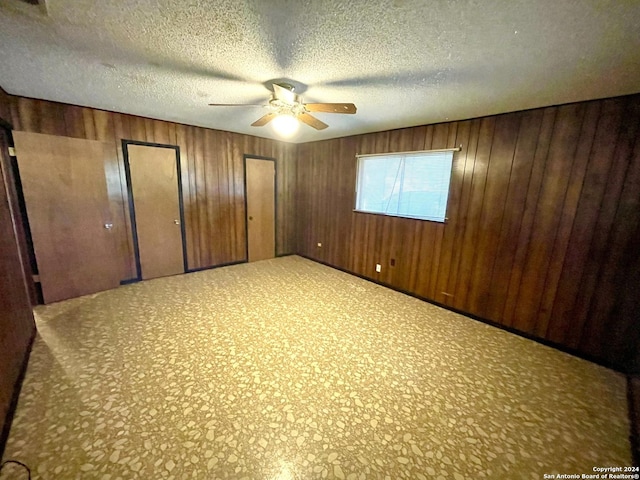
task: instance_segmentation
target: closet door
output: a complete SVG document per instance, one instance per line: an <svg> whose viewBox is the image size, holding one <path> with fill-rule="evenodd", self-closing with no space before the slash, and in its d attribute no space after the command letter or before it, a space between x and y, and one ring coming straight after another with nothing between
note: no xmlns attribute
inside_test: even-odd
<svg viewBox="0 0 640 480"><path fill-rule="evenodd" d="M180 192L180 178L177 151L173 146L162 147L125 143L127 154L126 162L130 192L131 212L137 255L138 271L140 278L147 279L184 273L185 267Z"/></svg>
<svg viewBox="0 0 640 480"><path fill-rule="evenodd" d="M247 242L248 260L250 262L273 258L275 257L275 159L263 159L246 157L245 165Z"/></svg>
<svg viewBox="0 0 640 480"><path fill-rule="evenodd" d="M112 154L113 146L104 142L24 132L13 132L17 160L44 301L48 303L118 287L120 260L117 256L105 174L105 158Z"/></svg>

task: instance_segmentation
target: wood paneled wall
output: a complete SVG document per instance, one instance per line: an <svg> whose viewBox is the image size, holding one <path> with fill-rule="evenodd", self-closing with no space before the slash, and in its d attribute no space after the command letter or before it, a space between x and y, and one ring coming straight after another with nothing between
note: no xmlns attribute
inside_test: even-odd
<svg viewBox="0 0 640 480"><path fill-rule="evenodd" d="M114 230L120 240L118 247L122 261L122 279L128 279L136 277L129 215L126 183L123 165L122 139L180 146L185 215L188 264L191 270L246 260L243 154L249 154L276 158L278 198L277 255L295 253L295 224L293 188L295 181L295 145L250 136L167 122L76 106L5 95L0 97L0 114L10 112L8 120L16 130L112 142L115 146L114 155L107 167L107 178L109 193L115 211Z"/></svg>
<svg viewBox="0 0 640 480"><path fill-rule="evenodd" d="M11 123L11 105L13 101L13 97L9 95L0 87L0 120L1 120L7 123Z"/></svg>
<svg viewBox="0 0 640 480"><path fill-rule="evenodd" d="M12 172L7 151L8 143L4 130L0 130L0 433L0 457L8 434L8 416L15 389L35 327L22 263L19 233L20 225L15 224L13 212L17 207L17 200Z"/></svg>
<svg viewBox="0 0 640 480"><path fill-rule="evenodd" d="M640 231L640 95L545 108L456 122L424 126L304 144L298 147L297 217L298 253L562 346L623 370L638 369L640 322L638 314ZM353 212L357 154L447 148L461 145L462 151L455 154L446 224ZM382 263L382 273L375 273L375 263Z"/></svg>

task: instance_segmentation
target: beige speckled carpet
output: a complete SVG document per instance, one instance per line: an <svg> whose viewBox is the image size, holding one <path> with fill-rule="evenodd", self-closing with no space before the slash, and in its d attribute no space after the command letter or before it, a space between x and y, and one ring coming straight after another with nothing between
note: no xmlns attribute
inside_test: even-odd
<svg viewBox="0 0 640 480"><path fill-rule="evenodd" d="M294 256L144 282L36 309L39 329L4 457L25 461L40 479L182 479L233 478L286 480L323 478L500 479L536 479L551 473L590 473L595 465L630 465L625 378L620 374L333 269Z"/></svg>

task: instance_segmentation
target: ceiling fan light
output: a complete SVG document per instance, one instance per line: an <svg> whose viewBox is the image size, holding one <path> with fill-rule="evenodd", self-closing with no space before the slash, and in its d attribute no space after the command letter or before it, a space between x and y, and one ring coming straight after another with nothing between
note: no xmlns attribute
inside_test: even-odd
<svg viewBox="0 0 640 480"><path fill-rule="evenodd" d="M288 138L294 135L297 131L299 127L299 123L297 119L293 116L288 114L281 114L274 118L271 122L275 131L282 137Z"/></svg>

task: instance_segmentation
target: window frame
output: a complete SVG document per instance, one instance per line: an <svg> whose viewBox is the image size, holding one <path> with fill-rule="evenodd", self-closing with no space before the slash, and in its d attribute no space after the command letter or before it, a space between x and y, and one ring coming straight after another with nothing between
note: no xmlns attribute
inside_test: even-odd
<svg viewBox="0 0 640 480"><path fill-rule="evenodd" d="M432 222L440 224L446 224L448 220L447 214L449 206L449 199L451 192L451 185L453 174L455 158L455 153L462 150L462 144L460 147L452 148L415 151L394 152L390 152L367 154L356 154L356 179L355 183L353 212L358 213L372 215L378 215L399 218L404 218L414 220ZM434 219L423 218L414 216L363 210L357 208L358 204L358 191L360 180L360 170L361 166L360 159L370 157L387 157L402 156L438 153L444 152L452 152L451 165L451 169L447 194L447 198L445 208L445 215L442 221Z"/></svg>

